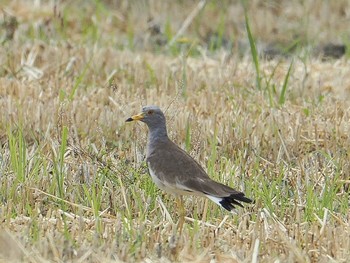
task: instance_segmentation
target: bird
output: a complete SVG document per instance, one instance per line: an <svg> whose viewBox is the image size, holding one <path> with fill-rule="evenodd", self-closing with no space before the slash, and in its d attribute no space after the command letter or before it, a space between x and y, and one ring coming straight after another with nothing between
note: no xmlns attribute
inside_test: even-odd
<svg viewBox="0 0 350 263"><path fill-rule="evenodd" d="M211 179L200 164L185 151L172 141L168 136L165 116L162 110L157 106L143 106L142 112L127 119L126 122L139 121L144 122L148 127L148 138L146 156L146 162L153 181L159 188L167 193L174 194L180 197L180 202L182 205L182 195L192 195L206 197L215 203L228 211L233 212L236 206L243 207L242 203L251 203L254 201L246 196L243 192L238 191L226 185ZM180 212L184 218L183 204Z"/></svg>

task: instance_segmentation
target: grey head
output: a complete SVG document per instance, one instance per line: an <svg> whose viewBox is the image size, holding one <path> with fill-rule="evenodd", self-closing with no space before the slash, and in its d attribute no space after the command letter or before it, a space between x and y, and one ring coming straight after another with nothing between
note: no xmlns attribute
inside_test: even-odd
<svg viewBox="0 0 350 263"><path fill-rule="evenodd" d="M166 120L164 114L158 106L145 106L142 108L142 112L127 119L126 122L137 121L141 121L147 124L148 127L150 132L150 138L152 139L162 137L167 137L166 122Z"/></svg>

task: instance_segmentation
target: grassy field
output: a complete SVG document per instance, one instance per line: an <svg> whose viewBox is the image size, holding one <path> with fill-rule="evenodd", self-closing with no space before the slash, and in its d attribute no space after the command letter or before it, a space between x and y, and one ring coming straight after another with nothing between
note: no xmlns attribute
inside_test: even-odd
<svg viewBox="0 0 350 263"><path fill-rule="evenodd" d="M350 65L348 60L350 5L348 1L276 1L270 0L232 1L68 1L2 0L0 5L0 113L0 262L313 262L350 262L350 159ZM173 197L162 192L153 184L144 161L148 128L142 123L125 123L126 119L148 104L159 105L166 113L170 137L202 164L212 178L236 188L255 200L254 204L238 210L234 216L204 198L185 197L186 221L181 236L176 230L178 215ZM346 53L339 59L324 59L321 48L329 43L342 44ZM278 54L264 59L264 51L272 47Z"/></svg>

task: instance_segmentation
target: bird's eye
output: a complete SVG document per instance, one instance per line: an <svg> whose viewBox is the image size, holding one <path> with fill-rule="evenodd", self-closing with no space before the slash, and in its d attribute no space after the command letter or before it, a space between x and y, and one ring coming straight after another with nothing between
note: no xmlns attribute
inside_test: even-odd
<svg viewBox="0 0 350 263"><path fill-rule="evenodd" d="M152 110L150 110L147 112L149 116L150 115L151 115L155 112Z"/></svg>

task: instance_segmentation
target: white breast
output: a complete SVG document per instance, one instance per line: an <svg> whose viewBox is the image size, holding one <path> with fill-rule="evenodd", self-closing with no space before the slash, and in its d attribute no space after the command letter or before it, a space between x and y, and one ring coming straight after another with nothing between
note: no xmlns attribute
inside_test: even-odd
<svg viewBox="0 0 350 263"><path fill-rule="evenodd" d="M154 183L161 189L165 191L166 191L166 188L164 183L159 179L151 168L150 163L148 163L149 172L151 176Z"/></svg>

